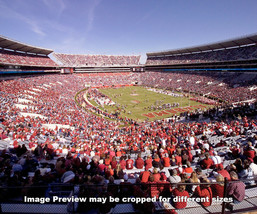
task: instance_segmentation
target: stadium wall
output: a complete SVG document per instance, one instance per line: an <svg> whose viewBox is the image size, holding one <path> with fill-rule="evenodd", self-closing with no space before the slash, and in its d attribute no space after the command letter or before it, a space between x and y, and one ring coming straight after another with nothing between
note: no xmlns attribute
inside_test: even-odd
<svg viewBox="0 0 257 214"><path fill-rule="evenodd" d="M245 61L225 62L205 63L186 64L174 65L145 65L145 69L146 71L163 70L168 70L166 69L175 70L189 70L187 71L194 70L207 70L220 71L225 70L229 71L238 70L249 70L256 71L257 69L257 60L250 60L249 61Z"/></svg>
<svg viewBox="0 0 257 214"><path fill-rule="evenodd" d="M123 72L129 72L131 71L131 67L85 67L83 68L74 68L74 72L77 73L106 73Z"/></svg>

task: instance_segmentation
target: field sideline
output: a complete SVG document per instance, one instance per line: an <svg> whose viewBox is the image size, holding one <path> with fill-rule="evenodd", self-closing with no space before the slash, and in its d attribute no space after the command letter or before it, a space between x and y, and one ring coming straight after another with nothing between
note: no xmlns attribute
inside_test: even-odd
<svg viewBox="0 0 257 214"><path fill-rule="evenodd" d="M117 104L114 106L107 106L103 107L110 113L115 113L118 109L121 117L127 117L139 121L144 121L148 119L149 121L157 120L169 117L174 115L170 109L180 109L184 107L189 107L190 105L192 110L198 108L200 104L202 108L207 108L211 105L204 104L194 101L190 100L186 97L176 97L147 90L148 89L140 86L129 86L131 87L111 88L105 88L97 89L101 92L106 95ZM165 111L165 115L160 113L158 117L158 112L162 112L166 109L152 109L151 111L151 106L154 106L166 104L168 103L172 104L175 103L179 103L179 107L174 107L166 110L170 110L170 112ZM100 109L104 109L102 107L97 105L93 100L89 101L94 105ZM123 106L125 107L123 111ZM178 116L179 110L177 114Z"/></svg>

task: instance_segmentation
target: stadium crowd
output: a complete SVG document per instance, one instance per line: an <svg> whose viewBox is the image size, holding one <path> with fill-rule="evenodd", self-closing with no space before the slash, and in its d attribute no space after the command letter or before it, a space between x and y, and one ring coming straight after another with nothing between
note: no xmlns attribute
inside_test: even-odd
<svg viewBox="0 0 257 214"><path fill-rule="evenodd" d="M204 87L209 81L215 82L211 77L201 77L194 75L190 75L190 82L187 75L177 74L152 73L136 74L125 73L121 75L104 74L95 75L50 75L1 81L0 88L1 97L0 110L0 138L1 142L0 165L0 178L1 186L22 187L22 189L13 191L2 189L1 200L21 195L36 196L43 196L49 192L47 187L41 191L27 188L42 186L53 183L82 185L77 194L81 196L102 197L110 195L114 197L168 197L172 196L203 197L223 196L223 189L222 184L208 185L211 181L235 180L228 186L228 193L236 204L244 199L245 185L252 185L255 177L257 173L257 159L256 155L257 139L256 103L243 105L236 108L226 107L217 107L202 113L208 118L213 118L213 120L179 122L174 119L140 123L130 120L108 120L85 111L74 102L74 97L77 92L84 88L86 84L95 86L123 84L129 84L136 80L141 81L148 86L158 83L159 87L168 88L167 83L174 84L175 89L182 82L190 90L194 84L185 84L198 80ZM151 203L137 204L138 209L152 211L155 206ZM216 94L234 100L233 89ZM111 202L98 207L101 213L105 213L113 207ZM79 204L79 209L86 210L93 208L94 204ZM178 202L173 204L177 210L187 206L187 202ZM212 201L202 202L202 206L210 206ZM83 97L78 97L78 104L83 105ZM193 90L201 90L206 88L197 87ZM252 95L249 91L242 97ZM31 114L23 117L22 112ZM179 181L181 185L171 186ZM189 182L193 185L183 185ZM91 108L87 104L84 108ZM240 177L243 181L237 181Z"/></svg>
<svg viewBox="0 0 257 214"><path fill-rule="evenodd" d="M88 73L82 74L78 74L78 76L84 79L85 83L85 85L92 87L101 87L108 86L129 85L132 83L137 82L139 77L135 74L131 73L127 73L123 72L125 73L91 73L93 74Z"/></svg>
<svg viewBox="0 0 257 214"><path fill-rule="evenodd" d="M47 56L38 55L28 54L17 52L4 50L0 49L0 62L1 64L12 65L32 66L54 67L58 67L60 65L58 65L52 60Z"/></svg>
<svg viewBox="0 0 257 214"><path fill-rule="evenodd" d="M249 75L249 74L228 73L228 72L223 73L203 72L205 73L179 72L146 72L140 75L140 80L142 84L150 87L154 87L177 90L178 91L186 91L189 93L194 92L206 96L206 95L214 98L218 98L222 100L230 103L249 100L257 98L256 90L251 90L249 86L253 85L257 85L256 74Z"/></svg>
<svg viewBox="0 0 257 214"><path fill-rule="evenodd" d="M88 55L68 54L54 53L55 58L59 61L65 66L72 67L84 67L93 66L93 67L97 66L101 67L108 66L122 66L135 65L139 65L140 56L124 56L104 55Z"/></svg>
<svg viewBox="0 0 257 214"><path fill-rule="evenodd" d="M227 49L212 51L196 53L175 55L171 56L148 56L146 63L146 65L169 65L182 64L203 63L217 62L230 61L237 61L249 59L256 59L257 57L257 52L256 45L252 46L250 46L237 48Z"/></svg>

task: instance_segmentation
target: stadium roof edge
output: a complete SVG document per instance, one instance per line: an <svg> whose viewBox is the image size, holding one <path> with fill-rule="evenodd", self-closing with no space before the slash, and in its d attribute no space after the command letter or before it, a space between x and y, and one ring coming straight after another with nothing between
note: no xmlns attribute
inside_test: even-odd
<svg viewBox="0 0 257 214"><path fill-rule="evenodd" d="M233 39L225 40L213 43L206 44L202 45L189 47L171 50L160 51L156 52L151 52L145 54L148 56L168 55L183 54L190 53L207 51L211 51L220 49L224 49L228 48L244 46L253 44L257 44L257 33L246 36L238 37Z"/></svg>
<svg viewBox="0 0 257 214"><path fill-rule="evenodd" d="M21 52L37 54L48 55L54 51L50 49L47 49L30 45L17 41L10 39L1 35L0 36L0 48L7 49L15 51L19 51Z"/></svg>

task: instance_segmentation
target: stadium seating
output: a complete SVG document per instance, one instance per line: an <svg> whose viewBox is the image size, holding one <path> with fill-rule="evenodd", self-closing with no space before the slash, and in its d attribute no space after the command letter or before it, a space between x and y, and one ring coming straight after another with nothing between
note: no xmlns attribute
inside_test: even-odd
<svg viewBox="0 0 257 214"><path fill-rule="evenodd" d="M54 53L55 58L63 64L63 66L72 67L96 67L117 66L122 66L139 65L140 56L123 56L103 55L88 55L68 54Z"/></svg>
<svg viewBox="0 0 257 214"><path fill-rule="evenodd" d="M229 190L223 182L232 183L230 173L236 173L246 190L241 192L242 201L233 207L239 212L257 209L257 184L256 180L257 176L257 73L231 72L125 72L118 71L130 71L129 66L138 65L141 56L87 55L55 53L55 58L65 67L74 67L75 73L68 75L57 74L16 78L9 80L0 80L0 212L7 213L150 213L190 213L194 212L205 213L221 213L222 202L215 202L206 207L195 201L187 203L183 210L176 207L174 203L131 203L127 202L111 204L107 203L81 203L65 202L44 204L24 202L24 196L39 197L82 198L103 198L112 196L122 199L149 199L174 196L174 189L180 185L186 185L186 191L191 198L200 197L199 190L211 185L210 192L224 197L223 191ZM168 91L175 96L182 96L177 91L195 101L215 105L207 110L197 109L191 112L184 112L179 115L156 121L136 121L132 119L119 117L116 113L110 113L104 108L104 104L113 105L111 98L100 92L99 87L114 87L129 86L135 82L141 86L152 87L156 93L164 93ZM172 56L149 56L145 65L176 65L257 60L257 46L244 47ZM0 64L25 67L55 67L59 66L48 57L4 50L0 50ZM102 72L77 74L76 71L85 71ZM88 100L93 100L102 107L93 106ZM229 179L218 183L218 176ZM116 66L115 73L106 73Z"/></svg>
<svg viewBox="0 0 257 214"><path fill-rule="evenodd" d="M174 90L192 92L198 93L202 95L207 95L213 97L219 98L230 103L249 100L253 99L257 99L256 89L252 90L252 86L257 85L257 74L255 73L248 74L242 73L216 72L203 72L199 73L187 72L146 72L140 75L140 81L144 85L152 87L169 88Z"/></svg>
<svg viewBox="0 0 257 214"><path fill-rule="evenodd" d="M6 65L10 65L29 66L51 67L58 67L58 65L52 60L47 56L43 56L37 55L28 54L17 52L9 51L0 49L0 64Z"/></svg>
<svg viewBox="0 0 257 214"><path fill-rule="evenodd" d="M246 60L257 59L257 50L256 45L254 46L241 47L239 48L227 49L211 51L207 52L197 53L184 54L171 56L148 56L146 63L146 65L169 65L190 64L205 63L222 62L229 61Z"/></svg>
<svg viewBox="0 0 257 214"><path fill-rule="evenodd" d="M142 189L145 197L159 196L164 190L162 185L175 185L169 181L170 171L176 169L181 177L188 179L187 166L185 160L190 160L192 171L199 169L206 153L213 157L216 152L226 170L232 171L234 166L247 168L247 163L235 164L236 158L249 159L255 164L257 157L254 151L257 144L257 121L251 114L256 115L256 109L257 103L230 108L218 107L205 112L205 120L201 121L192 120L180 122L173 119L140 123L130 120L117 120L106 112L100 112L105 117L99 117L88 110L97 111L86 103L86 99L83 93L77 94L76 99L78 103L74 103L74 95L87 85L96 86L130 84L134 81L140 82L144 85L152 86L156 84L163 88L172 87L180 87L194 91L209 89L215 95L226 98L225 93L229 94L228 100L233 101L233 93L242 93L243 98L249 94L249 78L243 74L241 78L247 81L237 87L230 87L239 83L239 74L206 75L182 73L145 72L147 73L113 73L58 75L48 75L4 81L0 81L0 122L1 170L2 174L0 191L7 201L14 200L21 202L23 195L37 195L43 197L54 194L71 194L70 190L58 192L58 188L53 191L53 184L66 184L75 185L72 193L75 198L75 187L78 187L79 197L98 197L102 194L106 194L105 187L112 188L110 176L114 176L114 185L118 184L117 194L121 199L125 193L128 198L141 197ZM145 167L148 157L152 165L148 168L155 177L146 181L148 188L142 184L142 174L146 168L139 168L136 163L140 153ZM138 207L132 203L116 205L113 212L119 213L121 208L124 212L135 212L149 208L144 206ZM40 213L51 213L65 212L68 206L64 203L60 204L52 204L52 210L42 204ZM239 210L244 207L256 208L246 200L255 200L254 190L246 192L246 199L234 207ZM12 206L4 202L1 207L3 212L18 212L25 206L17 202ZM211 182L216 181L215 174L217 168L202 168L202 175L208 177ZM99 204L84 207L81 202L74 212L93 213ZM188 212L194 210L205 211L198 202L188 203L188 208L183 211ZM248 178L255 182L250 173L237 173L246 184ZM211 88L213 84L218 88L218 84L225 84L223 94ZM26 203L25 212L38 209L37 205ZM216 204L206 208L213 212L215 207L217 212L221 212L221 206ZM102 97L95 89L91 89L89 96ZM45 185L43 191L32 191L34 186ZM164 167L164 159L167 155L171 165ZM132 168L126 166L127 160L132 160ZM165 211L165 207L160 205L156 210ZM240 120L234 117L238 112L242 116ZM131 189L127 186L139 182L140 186L132 185ZM238 145L241 153L235 154ZM179 161L179 157L183 158L183 165ZM217 119L210 121L210 115ZM110 188L107 192L115 194ZM81 108L84 104L86 111ZM18 187L13 191L12 186ZM18 106L22 104L22 111ZM253 184L247 184L250 188ZM178 213L184 212L178 209Z"/></svg>

